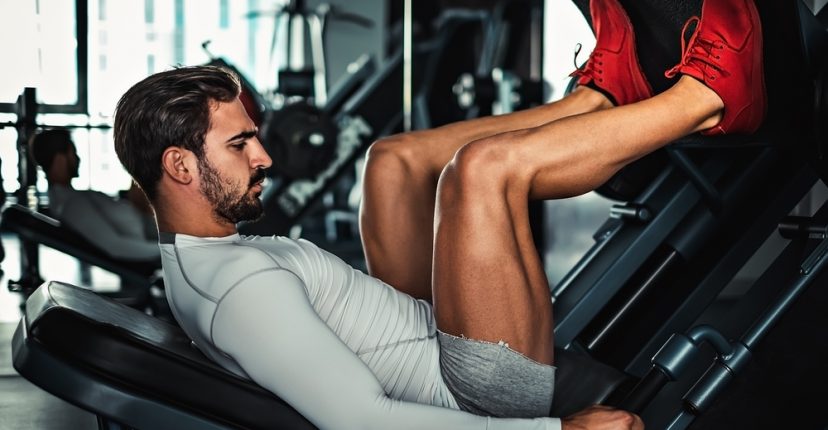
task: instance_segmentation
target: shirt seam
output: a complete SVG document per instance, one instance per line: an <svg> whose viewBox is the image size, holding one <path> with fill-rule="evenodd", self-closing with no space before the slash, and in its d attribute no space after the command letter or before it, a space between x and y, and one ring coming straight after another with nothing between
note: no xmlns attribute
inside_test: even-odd
<svg viewBox="0 0 828 430"><path fill-rule="evenodd" d="M180 254L178 244L174 245L174 250L179 268L181 268L181 272L182 276L187 284L200 295L211 302L216 303L218 299L213 297L200 289L192 282L185 269L186 266L184 265Z"/></svg>
<svg viewBox="0 0 828 430"><path fill-rule="evenodd" d="M366 350L357 351L356 354L361 356L389 349L408 344L422 342L431 340L437 337L436 333L427 335L405 339L390 343L375 346L375 347L364 349Z"/></svg>

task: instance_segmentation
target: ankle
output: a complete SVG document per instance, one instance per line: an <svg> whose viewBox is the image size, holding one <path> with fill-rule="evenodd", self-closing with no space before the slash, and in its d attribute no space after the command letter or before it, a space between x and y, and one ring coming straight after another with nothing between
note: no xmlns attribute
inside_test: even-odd
<svg viewBox="0 0 828 430"><path fill-rule="evenodd" d="M572 92L572 96L577 98L579 104L584 108L583 112L591 112L598 111L614 107L614 105L610 99L601 92L587 86L579 86Z"/></svg>
<svg viewBox="0 0 828 430"><path fill-rule="evenodd" d="M700 81L690 76L683 75L674 87L683 91L682 98L687 105L696 107L700 121L694 131L700 131L709 129L717 125L722 120L724 107L724 103L717 93Z"/></svg>

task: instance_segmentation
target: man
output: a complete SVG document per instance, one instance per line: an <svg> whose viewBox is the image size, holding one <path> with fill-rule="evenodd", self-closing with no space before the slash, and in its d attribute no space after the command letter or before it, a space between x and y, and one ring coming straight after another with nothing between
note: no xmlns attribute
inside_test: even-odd
<svg viewBox="0 0 828 430"><path fill-rule="evenodd" d="M37 164L41 166L47 178L50 214L71 229L79 233L93 244L109 255L119 259L133 261L146 261L159 259L159 253L154 223L145 198L135 186L128 191L128 199L117 200L103 193L89 190L75 190L70 182L78 175L80 160L68 130L64 129L48 129L40 132L33 137L31 145L32 156Z"/></svg>
<svg viewBox="0 0 828 430"><path fill-rule="evenodd" d="M485 428L642 429L638 416L597 406L563 419L546 418L554 388L553 323L548 285L532 243L526 210L529 198L555 198L583 193L601 184L623 165L679 137L696 131L751 132L761 121L765 111L761 67L761 31L755 8L749 0L705 0L701 19L682 60L670 73L683 75L671 89L653 97L639 69L629 20L616 0L593 0L591 8L599 42L581 77L582 88L560 102L505 117L482 119L388 139L375 145L367 161L362 226L371 273L380 279L364 275L308 242L284 238L239 237L235 223L261 215L262 171L272 164L239 100L238 79L222 70L199 67L162 72L137 83L119 101L115 123L115 145L120 159L151 200L158 222L168 297L174 314L196 345L217 363L279 395L320 428ZM409 142L428 142L415 155Z"/></svg>

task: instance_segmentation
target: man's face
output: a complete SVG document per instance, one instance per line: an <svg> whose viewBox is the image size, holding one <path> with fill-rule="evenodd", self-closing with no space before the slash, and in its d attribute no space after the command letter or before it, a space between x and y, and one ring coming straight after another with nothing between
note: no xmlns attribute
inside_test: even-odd
<svg viewBox="0 0 828 430"><path fill-rule="evenodd" d="M246 113L240 100L227 103L219 103L214 106L211 115L211 126L205 137L205 149L203 157L197 161L200 174L200 190L213 207L214 216L221 220L237 223L241 221L258 219L263 211L259 197L262 191L262 182L265 177L265 169L271 165L271 160L256 137L256 128Z"/></svg>
<svg viewBox="0 0 828 430"><path fill-rule="evenodd" d="M74 143L70 142L66 150L65 155L66 162L67 164L66 169L70 174L70 178L75 178L79 176L79 171L80 159L77 154L77 150Z"/></svg>

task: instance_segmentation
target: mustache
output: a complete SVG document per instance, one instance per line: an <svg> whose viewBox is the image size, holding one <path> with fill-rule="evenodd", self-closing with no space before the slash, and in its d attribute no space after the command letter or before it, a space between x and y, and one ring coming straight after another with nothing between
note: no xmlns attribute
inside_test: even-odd
<svg viewBox="0 0 828 430"><path fill-rule="evenodd" d="M253 175L251 177L249 185L251 187L265 179L266 175L266 173L265 169L261 168L257 168Z"/></svg>

